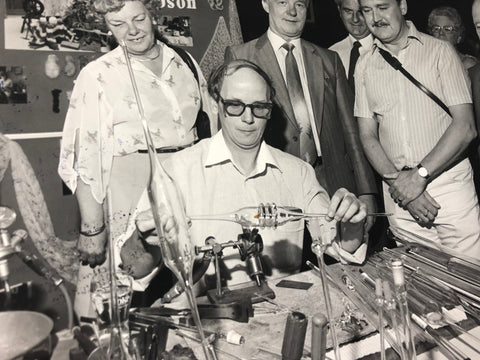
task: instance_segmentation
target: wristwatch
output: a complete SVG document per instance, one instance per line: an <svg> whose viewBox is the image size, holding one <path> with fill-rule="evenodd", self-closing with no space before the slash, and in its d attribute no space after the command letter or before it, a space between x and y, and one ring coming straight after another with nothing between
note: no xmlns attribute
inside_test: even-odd
<svg viewBox="0 0 480 360"><path fill-rule="evenodd" d="M420 176L425 179L427 179L431 176L430 175L428 171L425 167L422 166L422 164L418 164L417 167L419 176Z"/></svg>

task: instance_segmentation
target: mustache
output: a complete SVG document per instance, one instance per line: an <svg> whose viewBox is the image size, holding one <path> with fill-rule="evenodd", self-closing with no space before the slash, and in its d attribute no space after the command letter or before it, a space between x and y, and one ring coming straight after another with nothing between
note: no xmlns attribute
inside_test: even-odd
<svg viewBox="0 0 480 360"><path fill-rule="evenodd" d="M390 25L388 23L383 21L384 20L378 20L380 21L376 21L373 23L373 27L377 27Z"/></svg>

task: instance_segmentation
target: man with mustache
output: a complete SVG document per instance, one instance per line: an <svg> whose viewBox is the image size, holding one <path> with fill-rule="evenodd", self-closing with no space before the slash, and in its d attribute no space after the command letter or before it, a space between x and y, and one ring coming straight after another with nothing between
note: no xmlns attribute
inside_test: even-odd
<svg viewBox="0 0 480 360"><path fill-rule="evenodd" d="M395 214L389 218L391 227L404 229L435 244L444 246L480 259L480 212L473 182L471 165L463 153L476 134L469 83L468 78L454 49L450 44L417 31L413 23L404 19L407 9L407 0L360 0L360 6L368 27L376 38L372 50L363 56L357 64L355 79L356 91L355 114L358 118L361 139L366 154L375 169L383 176L386 211ZM399 60L405 69L439 98L448 108L450 114L389 64L382 55L382 51Z"/></svg>

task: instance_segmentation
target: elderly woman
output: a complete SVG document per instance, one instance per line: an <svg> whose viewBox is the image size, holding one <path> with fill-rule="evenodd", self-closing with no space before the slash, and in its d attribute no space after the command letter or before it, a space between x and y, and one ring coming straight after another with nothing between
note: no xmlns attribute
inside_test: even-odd
<svg viewBox="0 0 480 360"><path fill-rule="evenodd" d="M468 54L461 53L458 49L459 44L463 41L465 30L462 20L458 11L454 8L446 6L438 7L432 10L428 18L428 28L431 35L437 38L450 42L455 47L465 69L466 71L478 62L476 58Z"/></svg>
<svg viewBox="0 0 480 360"><path fill-rule="evenodd" d="M76 294L87 294L92 270L84 265L94 266L104 263L107 237L106 221L114 238L124 232L129 216L146 186L149 172L147 147L123 51L118 47L84 67L76 80L64 126L58 173L71 190L76 193L81 219L78 247L82 262ZM210 108L205 81L198 66L193 59L199 78L199 84L190 69L175 50L156 40L153 19L145 5L147 1L131 0L94 0L95 9L103 15L108 27L118 43L126 44L147 120L160 160L173 152L189 146L198 140L195 125L197 114L202 106L211 119L216 119ZM137 279L149 274L159 260L158 249L148 249L146 243L124 244L121 255L123 266ZM107 187L112 195L108 200L111 213L106 212ZM216 132L216 122L210 121L211 133Z"/></svg>

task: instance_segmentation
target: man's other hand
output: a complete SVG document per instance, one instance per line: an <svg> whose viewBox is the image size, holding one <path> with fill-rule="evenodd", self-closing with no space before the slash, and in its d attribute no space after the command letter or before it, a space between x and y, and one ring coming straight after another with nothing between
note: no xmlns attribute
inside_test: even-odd
<svg viewBox="0 0 480 360"><path fill-rule="evenodd" d="M387 180L393 180L389 189L392 198L399 206L404 207L408 205L412 201L421 195L425 191L427 184L427 180L419 175L417 168L406 171L401 171L394 174L385 174L384 177Z"/></svg>
<svg viewBox="0 0 480 360"><path fill-rule="evenodd" d="M344 188L341 188L336 191L332 197L328 210L328 215L327 220L330 221L334 219L338 221L345 222L358 223L364 220L367 214L367 205L358 199L355 195Z"/></svg>

